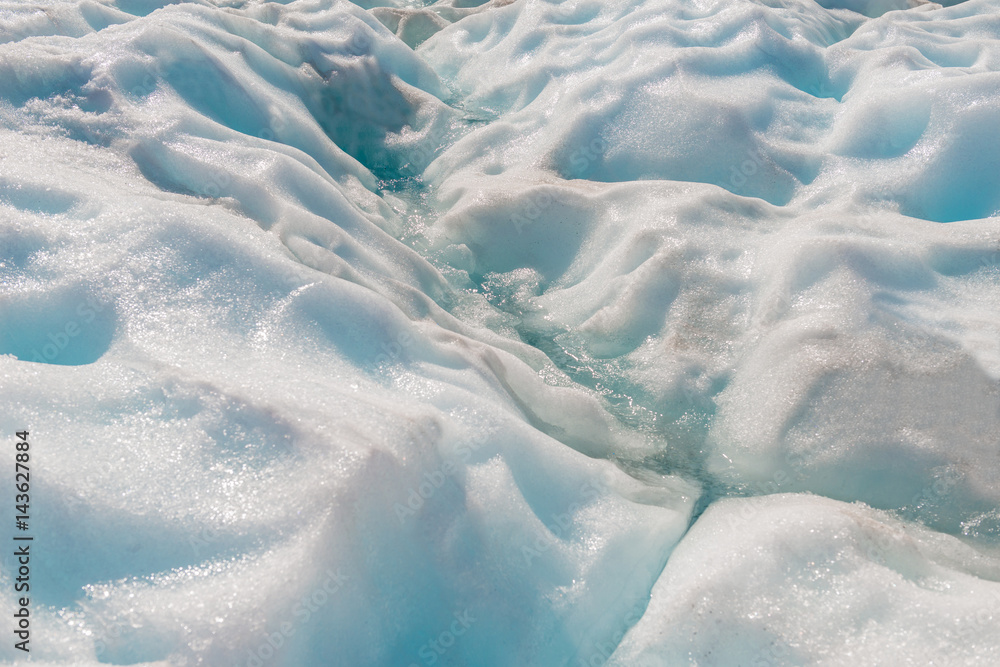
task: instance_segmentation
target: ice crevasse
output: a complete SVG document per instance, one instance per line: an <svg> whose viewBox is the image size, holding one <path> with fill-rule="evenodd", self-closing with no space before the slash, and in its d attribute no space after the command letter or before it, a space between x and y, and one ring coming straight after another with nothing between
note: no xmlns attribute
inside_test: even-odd
<svg viewBox="0 0 1000 667"><path fill-rule="evenodd" d="M279 665L993 665L1000 660L1000 1L972 0L951 6L901 0L521 0L410 2L291 1L32 0L0 4L0 427L32 432L32 661L40 664ZM5 610L15 607L12 556L4 555L0 586ZM0 660L25 659L5 640Z"/></svg>

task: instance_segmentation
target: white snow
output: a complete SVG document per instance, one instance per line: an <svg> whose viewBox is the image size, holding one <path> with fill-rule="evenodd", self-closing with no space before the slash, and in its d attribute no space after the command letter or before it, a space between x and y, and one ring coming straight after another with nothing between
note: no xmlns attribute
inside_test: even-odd
<svg viewBox="0 0 1000 667"><path fill-rule="evenodd" d="M0 429L32 431L33 661L40 664L299 665L728 665L993 664L1000 660L1000 226L1000 0L971 0L949 7L906 0L565 0L397 2L291 1L0 0ZM0 570L0 599L15 607L10 554ZM13 526L12 498L0 498L4 526ZM24 660L7 640L0 660Z"/></svg>

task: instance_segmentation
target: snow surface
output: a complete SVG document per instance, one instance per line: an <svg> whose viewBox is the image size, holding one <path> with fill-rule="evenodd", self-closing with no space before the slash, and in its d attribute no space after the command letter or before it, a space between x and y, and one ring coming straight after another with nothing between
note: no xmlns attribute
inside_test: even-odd
<svg viewBox="0 0 1000 667"><path fill-rule="evenodd" d="M0 429L32 431L32 657L35 664L292 665L997 665L1000 657L1000 0L971 0L949 7L908 0L442 0L437 2L74 0L0 2ZM4 609L15 608L9 553L0 572ZM24 659L5 640L0 660ZM13 508L3 499L3 525L13 525Z"/></svg>

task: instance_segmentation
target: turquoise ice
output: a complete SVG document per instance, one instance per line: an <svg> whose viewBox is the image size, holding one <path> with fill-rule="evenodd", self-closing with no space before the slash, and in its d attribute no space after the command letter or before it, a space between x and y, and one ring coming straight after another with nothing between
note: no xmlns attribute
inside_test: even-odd
<svg viewBox="0 0 1000 667"><path fill-rule="evenodd" d="M972 0L947 7L915 0L523 0L399 2L208 0L0 0L0 430L32 432L32 660L43 664L270 665L994 665L1000 651L1000 1ZM9 553L0 570L3 608L16 608ZM2 497L0 525L13 526L12 497ZM17 663L26 657L4 641L0 659Z"/></svg>

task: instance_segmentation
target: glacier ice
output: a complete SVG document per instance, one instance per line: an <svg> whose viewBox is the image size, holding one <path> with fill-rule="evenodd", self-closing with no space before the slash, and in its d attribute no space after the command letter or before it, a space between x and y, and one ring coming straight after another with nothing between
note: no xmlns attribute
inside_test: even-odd
<svg viewBox="0 0 1000 667"><path fill-rule="evenodd" d="M866 507L807 495L783 494L753 498L721 500L707 510L676 549L653 593L653 601L616 650L609 665L700 664L822 664L826 665L889 664L992 664L998 660L994 618L1000 607L997 561L956 539L913 525Z"/></svg>
<svg viewBox="0 0 1000 667"><path fill-rule="evenodd" d="M933 3L911 0L440 0L436 2L76 0L0 1L0 422L7 433L30 429L34 445L33 659L55 664L274 665L701 665L994 664L1000 657L1000 461L1000 92L1000 2ZM10 556L4 556L0 595L13 608ZM0 660L23 659L5 642Z"/></svg>

